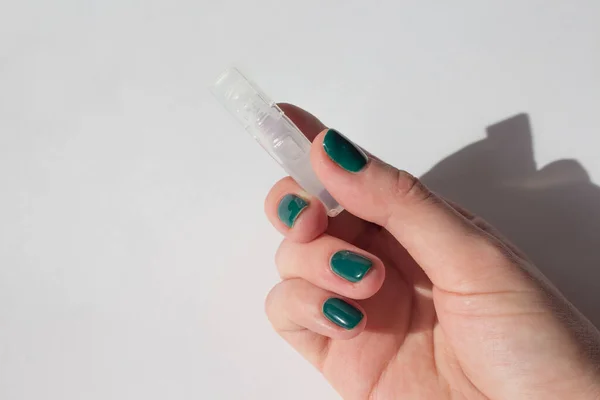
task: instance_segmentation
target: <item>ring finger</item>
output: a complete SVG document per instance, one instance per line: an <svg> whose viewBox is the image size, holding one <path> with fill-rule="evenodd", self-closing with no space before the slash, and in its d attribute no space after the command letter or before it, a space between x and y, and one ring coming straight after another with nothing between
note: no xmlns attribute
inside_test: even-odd
<svg viewBox="0 0 600 400"><path fill-rule="evenodd" d="M327 235L323 235L308 243L299 243L289 240L284 240L276 253L276 262L280 276L284 280L296 278L301 278L323 289L354 299L365 299L374 295L381 287L385 278L385 267L379 258L338 238Z"/></svg>

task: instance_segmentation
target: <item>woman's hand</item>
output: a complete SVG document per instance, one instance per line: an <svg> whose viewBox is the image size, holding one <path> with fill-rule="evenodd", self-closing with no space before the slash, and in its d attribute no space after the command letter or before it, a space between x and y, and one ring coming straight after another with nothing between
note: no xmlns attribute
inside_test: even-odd
<svg viewBox="0 0 600 400"><path fill-rule="evenodd" d="M333 130L328 130L313 116L294 106L282 105L284 110L313 142L311 159L314 170L327 189L348 211L329 221L320 202L306 193L290 177L278 182L268 195L265 206L270 222L286 236L276 255L276 261L282 280L270 293L266 302L267 314L278 333L320 370L338 392L346 399L600 399L600 334L539 273L522 254L483 221L433 194L414 177L364 153Z"/></svg>

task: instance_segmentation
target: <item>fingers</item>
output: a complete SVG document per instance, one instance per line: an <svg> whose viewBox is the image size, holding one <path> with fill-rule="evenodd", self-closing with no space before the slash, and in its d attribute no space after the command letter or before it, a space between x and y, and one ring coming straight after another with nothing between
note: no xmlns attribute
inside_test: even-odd
<svg viewBox="0 0 600 400"><path fill-rule="evenodd" d="M366 316L362 307L355 302L320 288L302 279L289 279L281 282L273 288L266 298L265 309L269 320L277 332L301 354L320 370L328 353L331 339L346 340L354 338L364 330L366 323Z"/></svg>
<svg viewBox="0 0 600 400"><path fill-rule="evenodd" d="M281 199L286 195L286 191L297 194L306 199L311 198L309 208L316 202L291 179L287 178L274 187L268 197L265 206L266 213L274 226L290 240L306 242L319 235L329 226L328 233L352 243L364 230L371 230L370 224L345 212L334 219L328 221L325 213L320 214L315 218L315 214L308 212L302 215L301 222L293 225L293 229L289 227L289 223L280 224L277 210ZM306 111L294 105L285 103L277 104L282 110L311 142L326 127L318 118Z"/></svg>
<svg viewBox="0 0 600 400"><path fill-rule="evenodd" d="M318 199L305 192L292 178L286 177L275 184L269 193L265 201L265 212L269 220L275 228L291 240L297 242L308 242L319 236L327 229L328 219L324 208Z"/></svg>
<svg viewBox="0 0 600 400"><path fill-rule="evenodd" d="M435 285L447 291L462 292L472 292L506 290L514 289L516 274L520 277L518 269L513 266L506 254L508 250L494 238L482 232L450 206L427 189L418 179L379 160L367 157L364 152L335 130L324 130L315 138L311 151L311 163L318 177L332 195L352 214L386 228L406 249L422 268Z"/></svg>
<svg viewBox="0 0 600 400"><path fill-rule="evenodd" d="M316 365L320 364L320 358L326 355L324 351L328 344L328 338L344 340L350 339L363 332L366 322L366 316L362 307L352 300L346 299L336 294L313 285L302 279L290 279L283 281L274 287L267 297L265 307L268 318L276 331L304 356Z"/></svg>
<svg viewBox="0 0 600 400"><path fill-rule="evenodd" d="M381 260L373 255L335 237L327 235L323 235L308 243L298 243L288 239L284 240L277 253L276 260L279 272L283 281L272 289L267 298L266 305L267 314L272 324L279 334L306 358L321 370L330 345L330 339L343 340L355 338L366 328L366 314L364 308L354 299L366 299L380 291L385 279L385 268Z"/></svg>
<svg viewBox="0 0 600 400"><path fill-rule="evenodd" d="M309 243L301 244L288 240L283 241L276 255L276 263L282 279L302 278L315 285L324 289L352 299L365 299L374 295L381 287L385 278L385 268L382 262L375 256L332 236L324 235Z"/></svg>
<svg viewBox="0 0 600 400"><path fill-rule="evenodd" d="M325 210L318 199L305 192L292 178L288 177L276 183L268 195L265 202L265 212L273 226L289 239L298 242L308 242L323 233L327 229L328 219ZM278 105L286 115L305 135L311 141L325 126L319 119L302 109L294 105L280 102Z"/></svg>

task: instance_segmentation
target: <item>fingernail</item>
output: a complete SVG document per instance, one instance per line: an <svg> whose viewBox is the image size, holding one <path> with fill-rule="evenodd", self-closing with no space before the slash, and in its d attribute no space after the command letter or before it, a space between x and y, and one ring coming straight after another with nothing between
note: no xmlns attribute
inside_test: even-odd
<svg viewBox="0 0 600 400"><path fill-rule="evenodd" d="M294 223L300 214L309 204L307 201L300 197L293 194L287 194L280 200L277 211L279 219L287 226L290 228L294 225Z"/></svg>
<svg viewBox="0 0 600 400"><path fill-rule="evenodd" d="M354 283L363 279L372 266L372 261L366 257L356 253L346 250L335 252L330 261L330 265L334 273L347 280Z"/></svg>
<svg viewBox="0 0 600 400"><path fill-rule="evenodd" d="M337 131L333 129L329 129L326 133L322 143L325 151L330 158L342 168L350 172L358 172L366 166L368 159L364 152L341 134Z"/></svg>
<svg viewBox="0 0 600 400"><path fill-rule="evenodd" d="M363 317L362 312L353 306L338 298L329 298L323 305L323 313L327 319L339 326L347 330L353 329L355 327L359 324Z"/></svg>

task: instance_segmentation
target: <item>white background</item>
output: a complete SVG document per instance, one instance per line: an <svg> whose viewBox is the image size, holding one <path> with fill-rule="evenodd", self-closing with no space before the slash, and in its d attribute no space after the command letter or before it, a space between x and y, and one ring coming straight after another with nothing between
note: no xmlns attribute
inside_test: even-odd
<svg viewBox="0 0 600 400"><path fill-rule="evenodd" d="M241 67L275 99L299 104L385 160L420 176L444 158L486 137L486 127L522 112L530 116L537 167L568 158L566 171L544 173L541 179L520 176L508 185L528 191L543 187L563 198L527 223L536 202L495 213L494 202L477 197L493 179L483 179L457 195L495 222L514 221L502 228L521 245L539 232L544 238L530 249L548 248L550 263L573 250L584 260L560 262L550 275L589 315L600 291L596 269L599 223L583 229L592 236L580 237L579 223L596 223L600 202L594 182L600 182L599 134L600 130L600 2L594 0L464 1L160 0L146 1L100 0L0 1L0 399L284 399L337 398L324 380L271 330L263 311L264 296L277 280L273 259L280 237L263 217L263 197L282 172L215 102L206 89L220 71L233 63ZM474 163L458 159L462 171L445 180L443 164L434 175L442 191L469 185L469 172L482 170L487 154ZM511 166L513 156L499 154L499 162ZM563 252L560 245L568 238L577 239ZM572 187L585 189L574 199Z"/></svg>

